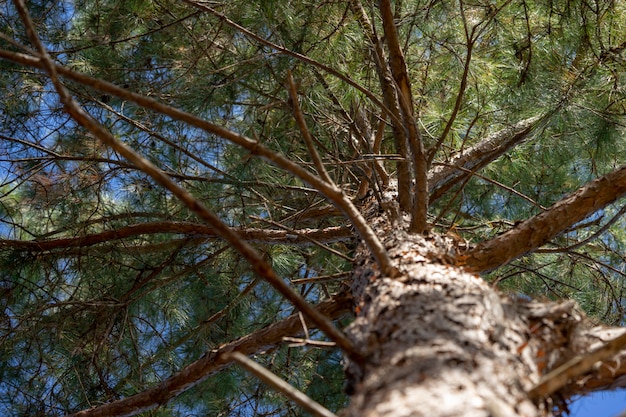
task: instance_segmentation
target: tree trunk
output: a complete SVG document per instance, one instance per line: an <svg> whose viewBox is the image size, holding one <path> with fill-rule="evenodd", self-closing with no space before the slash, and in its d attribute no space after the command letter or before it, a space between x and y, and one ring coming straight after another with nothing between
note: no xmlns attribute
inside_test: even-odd
<svg viewBox="0 0 626 417"><path fill-rule="evenodd" d="M391 225L378 218L375 226L401 273L399 277L392 279L381 275L365 249L360 250L352 288L356 306L357 318L346 331L364 353L365 362L347 364L348 389L352 394L351 404L345 412L345 416L495 416L545 416L567 408L564 402L557 403L550 397L535 399L528 393L540 380L543 373L571 357L574 351L566 348L575 327L584 324L581 315L575 312L574 303L544 304L502 296L481 278L454 265L458 251L452 238L437 236L423 237L406 233L404 225Z"/></svg>

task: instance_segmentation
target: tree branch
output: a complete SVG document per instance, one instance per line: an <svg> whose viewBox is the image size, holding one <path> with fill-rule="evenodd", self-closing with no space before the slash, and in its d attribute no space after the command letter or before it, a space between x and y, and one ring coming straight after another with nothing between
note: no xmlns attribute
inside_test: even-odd
<svg viewBox="0 0 626 417"><path fill-rule="evenodd" d="M622 333L621 335L603 344L589 353L583 354L577 356L545 375L537 385L531 389L529 395L534 398L538 398L548 396L561 389L567 385L570 381L575 380L592 371L598 362L603 362L611 359L621 352L626 345L626 333Z"/></svg>
<svg viewBox="0 0 626 417"><path fill-rule="evenodd" d="M460 166L443 163L436 163L437 166L441 166L453 168L457 170L461 171L467 174L467 177L472 176L479 178L496 186L527 201L544 212L547 209L541 205L531 198L509 186L497 181ZM439 217L442 217L440 213Z"/></svg>
<svg viewBox="0 0 626 417"><path fill-rule="evenodd" d="M327 183L336 186L327 171L320 156L315 147L313 139L308 128L299 104L298 93L297 88L292 76L291 71L288 71L287 76L288 91L295 119L298 125L308 150L308 152L313 161L314 165L319 176Z"/></svg>
<svg viewBox="0 0 626 417"><path fill-rule="evenodd" d="M27 11L23 0L14 0L15 5L26 28L27 33L31 41L39 51L43 67L48 74L63 105L66 112L80 125L89 131L103 143L110 147L153 179L163 187L169 191L180 201L199 217L213 227L218 234L246 259L255 273L270 284L312 321L349 356L360 358L360 354L352 342L327 319L310 305L282 279L276 273L258 251L240 238L238 234L222 221L219 217L209 210L185 189L176 184L162 171L149 161L138 154L131 148L117 139L82 108L71 96L58 77L56 67L36 33L33 23ZM343 193L337 191L339 195L343 197Z"/></svg>
<svg viewBox="0 0 626 417"><path fill-rule="evenodd" d="M71 417L111 417L132 416L157 407L166 403L204 380L229 365L231 360L227 355L232 352L238 352L244 355L250 355L263 352L269 348L280 344L284 336L294 336L303 334L303 328L297 313L285 319L244 337L211 350L205 355L154 387L129 397L72 414ZM340 293L328 301L320 303L316 308L319 313L332 319L336 319L349 311L349 304L348 296ZM309 326L314 327L314 323L308 322Z"/></svg>
<svg viewBox="0 0 626 417"><path fill-rule="evenodd" d="M545 244L571 226L618 199L626 194L626 165L616 170L602 177L595 179L553 205L545 211L521 223L516 227L491 240L482 242L468 252L464 261L469 269L477 273L485 273L505 264Z"/></svg>
<svg viewBox="0 0 626 417"><path fill-rule="evenodd" d="M136 224L96 233L72 237L29 241L21 240L0 239L0 248L5 249L27 250L33 252L39 252L76 247L86 247L115 240L119 240L142 235L165 233L182 234L198 237L215 238L219 236L215 229L204 224L188 222L163 221ZM315 244L312 241L330 243L347 240L354 236L352 231L345 227L338 226L321 229L274 230L252 228L234 228L241 238L249 243L274 244L303 245Z"/></svg>
<svg viewBox="0 0 626 417"><path fill-rule="evenodd" d="M467 47L466 57L462 76L454 107L448 121L445 126L443 131L436 143L432 148L428 150L428 155L427 159L428 166L430 166L435 156L447 137L453 125L460 110L467 87L470 65L474 46L476 39L473 37L475 28L472 28L471 34L469 31L462 1L460 3L460 10L463 22L466 37Z"/></svg>
<svg viewBox="0 0 626 417"><path fill-rule="evenodd" d="M407 212L411 212L412 207L411 190L411 180L409 160L409 152L407 142L407 138L397 95L398 91L395 87L392 73L386 61L385 55L380 41L374 32L374 28L361 4L360 0L353 0L352 3L353 12L366 36L369 40L373 49L373 54L380 85L383 95L385 107L390 115L395 147L397 152L404 159L397 161L398 198L401 209Z"/></svg>
<svg viewBox="0 0 626 417"><path fill-rule="evenodd" d="M390 0L381 0L379 4L385 36L389 50L391 71L397 87L397 95L402 113L404 125L406 130L408 143L411 151L412 163L415 185L415 191L412 195L410 232L423 234L427 227L428 196L428 183L427 178L428 164L422 139L416 124L413 106L413 98L405 59L400 45ZM403 156L408 157L408 154Z"/></svg>
<svg viewBox="0 0 626 417"><path fill-rule="evenodd" d="M359 211L341 189L332 186L300 165L273 151L257 141L218 125L214 124L181 110L136 93L131 92L108 82L75 72L57 64L53 64L56 72L69 79L91 87L99 91L133 102L142 107L161 113L225 139L249 151L251 155L260 157L299 178L322 194L332 203L343 212L346 217L352 222L360 237L364 240L383 271L390 276L396 273L383 245ZM39 59L22 54L0 49L0 57L20 64L38 68L45 68Z"/></svg>
<svg viewBox="0 0 626 417"><path fill-rule="evenodd" d="M548 115L529 118L521 121L512 126L496 132L461 154L452 159L447 166L436 166L431 169L428 176L428 180L431 202L436 200L455 184L464 179L468 174L467 170L474 171L481 169L511 149L525 140L541 121L546 120ZM460 170L455 167L461 167L466 170Z"/></svg>

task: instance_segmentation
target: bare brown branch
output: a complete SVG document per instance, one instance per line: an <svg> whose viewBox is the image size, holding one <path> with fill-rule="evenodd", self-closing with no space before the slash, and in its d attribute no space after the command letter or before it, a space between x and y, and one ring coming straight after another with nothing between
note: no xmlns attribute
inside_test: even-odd
<svg viewBox="0 0 626 417"><path fill-rule="evenodd" d="M493 239L481 243L468 252L466 262L468 268L477 273L488 272L513 260L545 244L571 226L618 199L626 194L626 165L585 185L572 194L564 198L545 211L521 223L516 227Z"/></svg>
<svg viewBox="0 0 626 417"><path fill-rule="evenodd" d="M0 248L7 249L27 250L33 252L47 251L77 247L86 247L111 241L151 234L165 233L176 234L183 234L195 237L215 238L219 236L213 228L204 224L189 222L161 221L136 224L96 233L73 237L29 241L19 240L0 239ZM251 228L241 228L235 229L242 239L251 243L272 244L307 245L313 243L311 241L329 243L346 240L353 237L353 232L346 228L338 226L321 229L274 230Z"/></svg>

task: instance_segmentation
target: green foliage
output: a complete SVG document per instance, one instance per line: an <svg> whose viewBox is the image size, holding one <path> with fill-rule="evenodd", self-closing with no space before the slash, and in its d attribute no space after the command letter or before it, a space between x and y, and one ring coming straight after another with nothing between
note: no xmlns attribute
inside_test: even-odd
<svg viewBox="0 0 626 417"><path fill-rule="evenodd" d="M0 304L0 413L15 415L61 415L142 392L214 348L294 313L293 307L265 283L256 281L242 258L215 238L157 228L177 222L199 222L190 212L143 173L97 141L64 112L47 77L38 70L0 61L0 192ZM419 1L397 3L395 7L420 125L427 148L442 140L433 164L446 163L491 134L530 116L548 115L540 129L468 181L450 190L429 209L437 231L453 230L473 243L493 237L555 202L584 183L623 164L626 153L623 34L626 30L626 10L623 2L543 1L477 1L468 3ZM371 151L352 140L354 110L363 109L374 133L384 112L363 92L321 68L279 51L231 27L222 18L175 1L82 0L74 2L27 2L39 35L60 64L170 105L254 139L312 171L313 167L286 91L287 70L296 78L302 112L329 174L349 196L355 196L366 165L358 157ZM75 99L116 137L152 161L230 226L265 231L347 226L346 219L329 209L317 217L308 208L325 208L326 202L310 185L218 137L118 97L63 79ZM546 250L523 258L489 275L503 290L524 296L575 299L593 316L608 323L622 323L624 225L617 203L558 237ZM382 97L370 45L346 1L248 1L205 2L259 37L343 74L377 97ZM301 411L252 377L233 367L221 372L147 415L302 415ZM349 270L352 244L344 241L309 246L259 239L253 243L282 278L290 280L307 300L315 304L344 285L338 280L314 280ZM255 358L334 411L344 406L339 353L308 347L282 347ZM14 8L2 4L0 49L25 53L31 47ZM155 231L107 238L94 244L72 240L151 223ZM18 241L58 240L58 245L44 250L20 246ZM373 2L363 2L379 36L383 32ZM381 152L395 154L389 127L385 129ZM383 163L393 176L396 163L390 159ZM589 238L584 247L567 248Z"/></svg>

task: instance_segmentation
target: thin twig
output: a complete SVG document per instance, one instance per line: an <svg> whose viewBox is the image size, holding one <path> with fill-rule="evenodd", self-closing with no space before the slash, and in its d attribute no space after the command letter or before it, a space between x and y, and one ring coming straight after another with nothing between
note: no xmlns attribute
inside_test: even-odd
<svg viewBox="0 0 626 417"><path fill-rule="evenodd" d="M285 342L290 342L290 347L311 346L321 348L334 348L336 343L332 342L313 340L306 338L284 337L283 340Z"/></svg>
<svg viewBox="0 0 626 417"><path fill-rule="evenodd" d="M474 36L475 27L469 32L466 18L463 7L463 3L461 0L460 6L464 29L467 45L467 49L463 72L459 88L453 110L439 138L432 148L428 150L428 166L430 166L435 156L447 137L453 125L460 110L467 87L470 66L472 58L472 54L476 39Z"/></svg>
<svg viewBox="0 0 626 417"><path fill-rule="evenodd" d="M479 174L473 170L468 169L460 166L444 163L435 163L435 165L448 167L452 168L457 169L466 173L471 177L472 176L476 177L493 184L529 202L543 211L547 210L547 208L538 203L533 199L510 187L497 181Z"/></svg>

